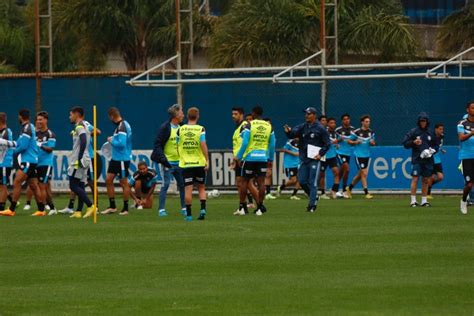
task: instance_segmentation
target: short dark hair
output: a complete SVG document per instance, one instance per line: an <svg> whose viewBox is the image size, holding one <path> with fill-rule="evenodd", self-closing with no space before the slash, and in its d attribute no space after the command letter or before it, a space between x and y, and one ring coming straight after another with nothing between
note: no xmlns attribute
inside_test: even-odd
<svg viewBox="0 0 474 316"><path fill-rule="evenodd" d="M330 121L335 121L337 120L333 117L330 117L328 118L327 119L328 124Z"/></svg>
<svg viewBox="0 0 474 316"><path fill-rule="evenodd" d="M244 109L241 107L233 107L232 110L233 111L239 112L240 114L244 114Z"/></svg>
<svg viewBox="0 0 474 316"><path fill-rule="evenodd" d="M435 130L436 129L440 127L444 127L444 124L442 123L436 123L434 126Z"/></svg>
<svg viewBox="0 0 474 316"><path fill-rule="evenodd" d="M319 116L318 120L321 121L322 119L326 119L327 121L327 116L326 115L322 115L320 116Z"/></svg>
<svg viewBox="0 0 474 316"><path fill-rule="evenodd" d="M470 105L474 105L474 100L469 102L466 104L466 109L470 107Z"/></svg>
<svg viewBox="0 0 474 316"><path fill-rule="evenodd" d="M262 116L264 112L263 113L263 108L260 106L255 106L254 108L253 106L252 113L259 116Z"/></svg>
<svg viewBox="0 0 474 316"><path fill-rule="evenodd" d="M140 161L137 166L140 167L140 166L144 166L148 167L147 163L144 161Z"/></svg>
<svg viewBox="0 0 474 316"><path fill-rule="evenodd" d="M350 118L350 115L347 113L345 113L341 115L341 120L342 120L346 117Z"/></svg>
<svg viewBox="0 0 474 316"><path fill-rule="evenodd" d="M84 115L84 110L83 108L79 106L77 106L73 107L70 111L70 112L79 114L82 118Z"/></svg>
<svg viewBox="0 0 474 316"><path fill-rule="evenodd" d="M30 119L30 111L27 109L22 109L18 112L20 117L25 120Z"/></svg>
<svg viewBox="0 0 474 316"><path fill-rule="evenodd" d="M199 114L199 109L196 107L192 107L188 109L187 114L188 119L192 120L196 120L198 118Z"/></svg>
<svg viewBox="0 0 474 316"><path fill-rule="evenodd" d="M108 116L116 116L120 115L120 112L118 108L114 107L110 107L108 110Z"/></svg>
<svg viewBox="0 0 474 316"><path fill-rule="evenodd" d="M360 122L362 122L367 119L370 119L370 115L362 115L360 118Z"/></svg>
<svg viewBox="0 0 474 316"><path fill-rule="evenodd" d="M36 117L39 117L40 116L46 119L49 119L49 115L47 111L41 111L37 113Z"/></svg>
<svg viewBox="0 0 474 316"><path fill-rule="evenodd" d="M2 124L6 124L7 118L7 114L4 112L0 112L0 123Z"/></svg>
<svg viewBox="0 0 474 316"><path fill-rule="evenodd" d="M244 115L245 117L252 116L252 114L250 113L248 113Z"/></svg>

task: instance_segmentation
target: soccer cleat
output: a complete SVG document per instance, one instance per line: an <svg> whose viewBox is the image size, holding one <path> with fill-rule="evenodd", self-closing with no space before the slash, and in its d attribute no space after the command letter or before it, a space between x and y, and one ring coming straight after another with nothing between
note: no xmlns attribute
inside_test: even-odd
<svg viewBox="0 0 474 316"><path fill-rule="evenodd" d="M128 214L130 213L126 210L121 210L123 211L120 211L119 215L122 216L130 215Z"/></svg>
<svg viewBox="0 0 474 316"><path fill-rule="evenodd" d="M82 218L82 212L78 211L74 211L72 215L70 215L70 218L75 218L79 219Z"/></svg>
<svg viewBox="0 0 474 316"><path fill-rule="evenodd" d="M180 212L182 214L180 215L186 216L187 214L186 208L182 208Z"/></svg>
<svg viewBox="0 0 474 316"><path fill-rule="evenodd" d="M281 186L278 186L277 189L277 196L280 196L281 194Z"/></svg>
<svg viewBox="0 0 474 316"><path fill-rule="evenodd" d="M410 207L414 208L419 207L419 204L416 202L414 202L410 204Z"/></svg>
<svg viewBox="0 0 474 316"><path fill-rule="evenodd" d="M319 197L324 200L329 200L330 198L327 194L323 194Z"/></svg>
<svg viewBox="0 0 474 316"><path fill-rule="evenodd" d="M317 206L315 205L313 206L309 206L307 209L307 211L311 213L315 213L317 209Z"/></svg>
<svg viewBox="0 0 474 316"><path fill-rule="evenodd" d="M6 209L8 210L0 211L0 216L15 216L15 212L11 211L12 210Z"/></svg>
<svg viewBox="0 0 474 316"><path fill-rule="evenodd" d="M369 193L365 195L365 199L372 199L375 197Z"/></svg>
<svg viewBox="0 0 474 316"><path fill-rule="evenodd" d="M276 199L277 198L270 193L268 193L267 195L266 193L265 199L272 200Z"/></svg>
<svg viewBox="0 0 474 316"><path fill-rule="evenodd" d="M85 216L84 214L83 218L87 218L93 215L94 213L95 207L93 204L92 206L87 208L86 211Z"/></svg>
<svg viewBox="0 0 474 316"><path fill-rule="evenodd" d="M337 193L339 193L331 190L330 195L331 198L333 199L337 199Z"/></svg>
<svg viewBox="0 0 474 316"><path fill-rule="evenodd" d="M59 212L55 209L51 209L48 213L48 216L57 215L58 213Z"/></svg>
<svg viewBox="0 0 474 316"><path fill-rule="evenodd" d="M241 209L237 209L233 214L235 216L241 215L240 214Z"/></svg>
<svg viewBox="0 0 474 316"><path fill-rule="evenodd" d="M30 204L26 204L23 208L23 210L27 211L31 209L31 205Z"/></svg>
<svg viewBox="0 0 474 316"><path fill-rule="evenodd" d="M33 216L38 217L45 216L47 215L45 211L37 211L32 214L30 215Z"/></svg>
<svg viewBox="0 0 474 316"><path fill-rule="evenodd" d="M49 205L45 205L45 210L50 211L51 209Z"/></svg>
<svg viewBox="0 0 474 316"><path fill-rule="evenodd" d="M431 207L432 205L428 202L424 203L420 206L425 207Z"/></svg>
<svg viewBox="0 0 474 316"><path fill-rule="evenodd" d="M301 198L295 195L293 195L289 198L292 200L301 200Z"/></svg>
<svg viewBox="0 0 474 316"><path fill-rule="evenodd" d="M159 212L158 216L160 217L164 217L168 216L168 212L167 214L166 210L162 209L163 210L159 210Z"/></svg>
<svg viewBox="0 0 474 316"><path fill-rule="evenodd" d="M143 210L143 206L142 205L138 205L140 206L137 206L137 210Z"/></svg>
<svg viewBox="0 0 474 316"><path fill-rule="evenodd" d="M350 189L349 190L349 185L348 187L347 185L346 190L344 193L344 198L346 198L351 199L352 197L352 193Z"/></svg>
<svg viewBox="0 0 474 316"><path fill-rule="evenodd" d="M185 221L192 221L193 220L192 216L185 216Z"/></svg>
<svg viewBox="0 0 474 316"><path fill-rule="evenodd" d="M100 213L103 215L113 214L117 212L117 209L115 208L108 208Z"/></svg>
<svg viewBox="0 0 474 316"><path fill-rule="evenodd" d="M465 215L465 213L466 215L468 211L467 206L468 206L467 203L468 205L467 201L465 202L461 200L460 207L460 209L461 213Z"/></svg>
<svg viewBox="0 0 474 316"><path fill-rule="evenodd" d="M196 219L201 220L205 220L206 212L206 210L201 210L200 213L199 217Z"/></svg>
<svg viewBox="0 0 474 316"><path fill-rule="evenodd" d="M259 209L255 212L256 216L262 216L263 214L261 210Z"/></svg>
<svg viewBox="0 0 474 316"><path fill-rule="evenodd" d="M426 198L429 200L433 200L434 198L431 194L429 196L428 194Z"/></svg>
<svg viewBox="0 0 474 316"><path fill-rule="evenodd" d="M63 209L58 211L58 213L66 215L70 215L74 213L74 210L67 207Z"/></svg>

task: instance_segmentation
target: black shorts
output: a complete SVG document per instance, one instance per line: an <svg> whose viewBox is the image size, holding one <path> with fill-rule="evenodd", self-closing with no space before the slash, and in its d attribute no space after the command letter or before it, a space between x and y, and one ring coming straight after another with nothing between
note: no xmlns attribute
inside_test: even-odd
<svg viewBox="0 0 474 316"><path fill-rule="evenodd" d="M245 161L243 164L242 169L242 176L248 179L256 177L265 177L267 172L268 167L268 163L266 162Z"/></svg>
<svg viewBox="0 0 474 316"><path fill-rule="evenodd" d="M432 176L434 168L434 165L432 160L428 160L428 161L420 163L412 163L412 171L411 175L413 176L430 177Z"/></svg>
<svg viewBox="0 0 474 316"><path fill-rule="evenodd" d="M474 159L463 159L462 162L462 173L466 183L471 182L471 183L474 182Z"/></svg>
<svg viewBox="0 0 474 316"><path fill-rule="evenodd" d="M436 163L438 164L434 164L433 174L436 175L438 173L443 173L443 168L441 163Z"/></svg>
<svg viewBox="0 0 474 316"><path fill-rule="evenodd" d="M52 176L52 166L38 166L37 169L37 173L38 181L41 183L47 183L51 180Z"/></svg>
<svg viewBox="0 0 474 316"><path fill-rule="evenodd" d="M235 176L238 177L242 177L242 167L238 165L240 164L236 164L235 169L234 167Z"/></svg>
<svg viewBox="0 0 474 316"><path fill-rule="evenodd" d="M127 178L128 178L129 174L129 171L130 161L119 161L111 160L108 167L107 173L109 174L113 174L120 179Z"/></svg>
<svg viewBox="0 0 474 316"><path fill-rule="evenodd" d="M206 179L206 173L204 169L204 167L193 167L189 168L182 168L182 172L185 186L193 185L194 183L199 184L204 184Z"/></svg>
<svg viewBox="0 0 474 316"><path fill-rule="evenodd" d="M298 172L298 168L296 167L292 168L285 168L284 171L287 178L289 178L297 176Z"/></svg>
<svg viewBox="0 0 474 316"><path fill-rule="evenodd" d="M347 163L349 164L351 159L351 156L339 154L338 155L339 164L342 165L342 164Z"/></svg>
<svg viewBox="0 0 474 316"><path fill-rule="evenodd" d="M37 178L37 172L36 168L37 164L28 163L26 162L22 162L19 166L19 170L23 171L27 176L27 179L30 179Z"/></svg>
<svg viewBox="0 0 474 316"><path fill-rule="evenodd" d="M7 167L0 167L0 185L8 185L10 184L10 180L11 170L13 168Z"/></svg>
<svg viewBox="0 0 474 316"><path fill-rule="evenodd" d="M368 157L356 157L356 163L359 170L367 169L369 164L370 158Z"/></svg>
<svg viewBox="0 0 474 316"><path fill-rule="evenodd" d="M326 158L326 160L325 161L321 161L320 167L320 171L323 172L324 172L328 169L331 169L338 166L338 159L337 157L334 157L330 158Z"/></svg>

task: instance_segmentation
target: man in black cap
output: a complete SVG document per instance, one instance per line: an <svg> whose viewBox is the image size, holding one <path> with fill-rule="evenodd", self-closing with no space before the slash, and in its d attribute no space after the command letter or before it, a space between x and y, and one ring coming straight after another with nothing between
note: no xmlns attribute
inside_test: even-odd
<svg viewBox="0 0 474 316"><path fill-rule="evenodd" d="M283 126L288 139L299 138L299 152L301 163L298 173L298 180L304 191L309 197L309 203L306 211L312 212L316 212L318 198L317 191L321 158L324 157L330 146L330 139L327 131L317 120L316 109L313 107L309 107L304 110L306 122L291 128L287 125Z"/></svg>

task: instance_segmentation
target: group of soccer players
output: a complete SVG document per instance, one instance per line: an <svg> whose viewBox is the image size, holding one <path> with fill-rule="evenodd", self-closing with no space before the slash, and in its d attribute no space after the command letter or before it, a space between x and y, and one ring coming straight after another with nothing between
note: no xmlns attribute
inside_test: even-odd
<svg viewBox="0 0 474 316"><path fill-rule="evenodd" d="M33 124L30 119L30 112L25 109L20 110L18 116L21 127L19 138L13 142L13 132L8 128L6 113L0 113L0 216L14 216L22 190L26 184L27 202L24 209L29 210L33 195L39 208L31 216L66 214L73 218L89 218L96 209L86 192L86 185L94 190L94 153L92 143L93 135L102 133L85 120L83 107L72 107L69 118L72 125L72 147L68 172L71 194L68 206L62 210L56 211L51 190L51 177L56 136L48 127L49 114L44 111L37 113ZM349 114L341 115L339 128L335 118L323 115L318 117L315 108L310 107L305 110L305 122L292 128L285 125L285 133L289 139L283 147L283 161L286 179L277 189L278 196L285 189L294 187L290 199L300 199L296 194L300 188L309 196L308 211L315 212L318 200L342 197L351 199L353 188L360 180L366 200L374 198L368 191L367 175L370 158L370 147L376 145L374 131L370 128L371 120L370 115L362 115L359 128L353 128ZM159 197L159 217L167 216L166 197L172 176L176 181L176 185L180 194L181 212L186 220L192 221L192 189L197 186L200 203L199 221L205 219L207 213L205 181L209 163L205 128L199 124L199 109L193 107L187 110L187 123L183 124L185 117L182 107L173 104L168 110L169 118L159 128L151 157L152 161L160 164L163 181ZM236 125L232 140L234 158L231 165L235 172L240 204L234 215L246 215L254 200L256 204L255 215L260 216L267 212L263 200L277 198L270 193L272 169L276 145L275 135L270 119L263 118L263 108L255 105L250 114L245 115L242 107L232 107L232 118ZM143 162L139 162L137 171L130 177L129 169L132 152L132 129L129 123L123 119L118 109L113 107L108 110L109 120L116 126L113 135L107 138L110 153L106 184L109 207L100 213L128 215L130 197L138 209L153 207L153 195L158 179L156 171ZM441 160L444 126L436 123L434 132L429 129L429 117L424 113L420 113L416 127L406 134L403 145L412 151L411 207L417 207L416 192L419 177L422 181L422 207L430 206L431 187L443 179ZM466 185L461 203L461 213L467 213L467 199L472 187L474 168L473 138L474 132L474 103L467 104L467 116L458 124L458 132L461 145L460 156ZM115 199L114 179L118 179L123 193L123 208L118 211ZM325 174L330 170L334 176L330 192L326 194ZM358 170L349 183L350 161L354 157ZM11 194L7 188L12 170L15 170ZM322 192L318 199L317 193L318 185ZM79 202L74 210L76 195ZM342 180L342 192L338 191ZM85 203L87 212L82 213ZM6 209L7 199L11 204Z"/></svg>

